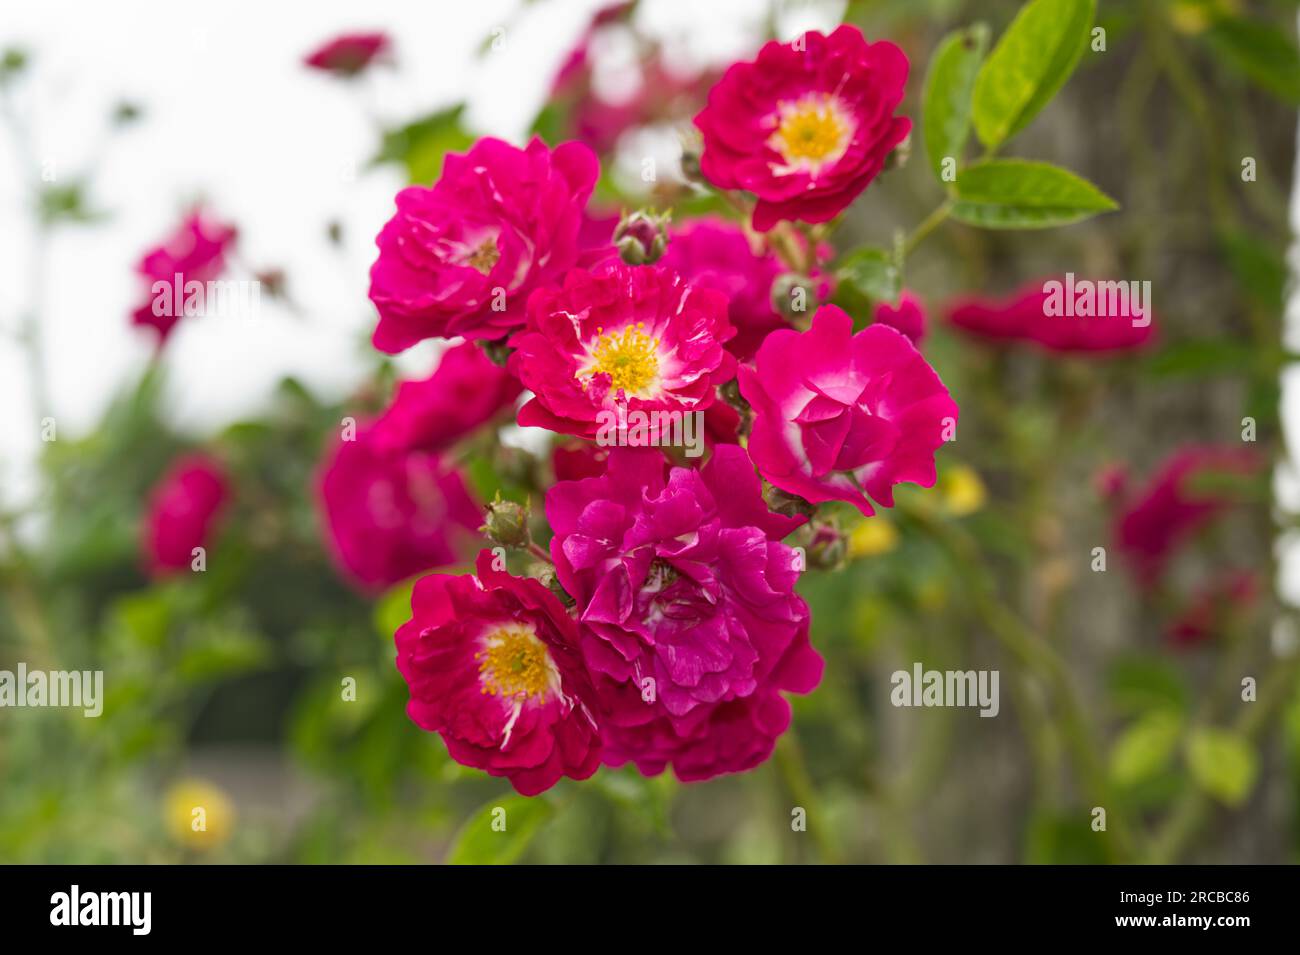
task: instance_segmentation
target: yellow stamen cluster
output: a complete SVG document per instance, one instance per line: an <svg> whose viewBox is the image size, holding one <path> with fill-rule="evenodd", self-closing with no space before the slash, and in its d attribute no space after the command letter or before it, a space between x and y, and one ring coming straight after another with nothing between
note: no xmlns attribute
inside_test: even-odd
<svg viewBox="0 0 1300 955"><path fill-rule="evenodd" d="M536 636L531 627L516 623L505 623L487 635L484 648L474 655L479 664L482 694L522 701L545 693L550 685L553 669L545 644Z"/></svg>
<svg viewBox="0 0 1300 955"><path fill-rule="evenodd" d="M820 162L841 151L846 144L848 126L827 94L810 94L784 110L782 118L771 143L790 164L802 161Z"/></svg>
<svg viewBox="0 0 1300 955"><path fill-rule="evenodd" d="M475 247L465 260L465 264L487 275L498 262L500 258L500 250L494 238L489 237Z"/></svg>
<svg viewBox="0 0 1300 955"><path fill-rule="evenodd" d="M597 339L591 350L593 363L587 370L588 375L609 374L613 391L621 390L630 395L642 392L656 380L659 371L658 360L659 338L651 338L644 330L644 323L624 327L619 333L605 333L603 328L597 328Z"/></svg>

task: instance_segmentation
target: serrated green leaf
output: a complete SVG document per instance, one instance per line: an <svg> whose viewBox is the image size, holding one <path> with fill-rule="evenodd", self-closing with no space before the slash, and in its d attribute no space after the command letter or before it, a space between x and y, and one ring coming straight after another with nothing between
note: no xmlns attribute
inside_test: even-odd
<svg viewBox="0 0 1300 955"><path fill-rule="evenodd" d="M1193 732L1188 742L1187 755L1189 769L1194 780L1201 789L1228 806L1238 805L1247 798L1254 785L1258 770L1257 757L1247 740L1233 731L1213 728L1201 728Z"/></svg>
<svg viewBox="0 0 1300 955"><path fill-rule="evenodd" d="M973 98L973 120L979 139L993 150L1025 127L1052 98L1072 73L1088 43L1095 10L1095 0L1034 0L1024 6L999 40L977 75Z"/></svg>
<svg viewBox="0 0 1300 955"><path fill-rule="evenodd" d="M511 864L520 858L553 812L553 807L544 799L519 796L508 796L490 801L471 816L458 833L447 856L447 863L459 865L488 865Z"/></svg>
<svg viewBox="0 0 1300 955"><path fill-rule="evenodd" d="M988 46L989 30L985 24L976 25L952 32L942 41L935 54L926 77L922 110L923 136L928 159L937 178L944 182L942 166L945 158L950 157L959 163L969 135L971 116L971 104L975 78Z"/></svg>
<svg viewBox="0 0 1300 955"><path fill-rule="evenodd" d="M1164 770L1172 760L1182 733L1182 717L1176 710L1159 709L1148 713L1126 728L1114 744L1110 757L1111 776L1119 786L1132 786L1152 778Z"/></svg>
<svg viewBox="0 0 1300 955"><path fill-rule="evenodd" d="M901 289L902 279L901 270L894 256L885 250L872 247L862 247L851 252L843 258L836 274L840 281L852 285L859 293L876 302L885 301L893 302L897 300Z"/></svg>
<svg viewBox="0 0 1300 955"><path fill-rule="evenodd" d="M1085 179L1049 163L1011 159L980 162L961 171L955 186L959 201L953 205L952 216L960 221L986 228L1044 228L1072 223L1118 207L1114 201Z"/></svg>

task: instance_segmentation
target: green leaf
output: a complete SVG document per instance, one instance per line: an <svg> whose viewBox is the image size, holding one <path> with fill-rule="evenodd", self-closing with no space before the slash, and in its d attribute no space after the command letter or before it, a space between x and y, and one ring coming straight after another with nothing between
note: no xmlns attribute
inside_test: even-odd
<svg viewBox="0 0 1300 955"><path fill-rule="evenodd" d="M411 602L414 580L398 584L384 593L375 605L373 617L377 632L386 641L392 641L397 629L412 618Z"/></svg>
<svg viewBox="0 0 1300 955"><path fill-rule="evenodd" d="M447 856L447 863L462 865L511 864L520 858L543 825L553 815L553 807L545 799L517 796L507 796L489 802L479 809L464 825L458 833Z"/></svg>
<svg viewBox="0 0 1300 955"><path fill-rule="evenodd" d="M976 73L987 49L989 37L988 27L982 23L952 32L942 42L936 52L926 77L922 108L923 136L928 159L937 179L944 183L942 166L945 158L950 157L959 163L969 135L972 95Z"/></svg>
<svg viewBox="0 0 1300 955"><path fill-rule="evenodd" d="M1168 709L1159 709L1146 714L1128 727L1115 743L1110 755L1110 769L1112 777L1119 786L1132 786L1152 778L1167 768L1176 750L1182 731L1182 720L1179 712Z"/></svg>
<svg viewBox="0 0 1300 955"><path fill-rule="evenodd" d="M1206 40L1220 55L1229 64L1265 90L1293 104L1300 104L1300 53L1285 33L1272 25L1243 18L1226 16L1218 19L1205 34Z"/></svg>
<svg viewBox="0 0 1300 955"><path fill-rule="evenodd" d="M1024 160L992 160L971 165L960 173L956 186L958 201L952 208L952 217L969 224L986 228L1044 228L1072 223L1118 207L1114 201L1086 180L1068 171L1047 163Z"/></svg>
<svg viewBox="0 0 1300 955"><path fill-rule="evenodd" d="M1147 367L1152 374L1164 377L1196 377L1205 378L1221 375L1240 375L1248 372L1259 360L1260 354L1254 345L1238 341L1223 339L1200 339L1181 342L1167 346L1148 362Z"/></svg>
<svg viewBox="0 0 1300 955"><path fill-rule="evenodd" d="M1138 714L1153 709L1175 709L1186 713L1189 703L1189 692L1180 669L1162 656L1132 654L1120 658L1109 667L1106 680L1110 698L1117 709L1125 713Z"/></svg>
<svg viewBox="0 0 1300 955"><path fill-rule="evenodd" d="M1074 69L1088 43L1096 0L1033 0L1023 7L996 45L976 77L973 100L973 119L980 141L993 150L1026 126L1059 90Z"/></svg>
<svg viewBox="0 0 1300 955"><path fill-rule="evenodd" d="M840 281L850 284L861 294L872 300L893 302L897 300L901 289L902 279L901 270L895 257L885 250L872 247L864 247L854 250L843 258L837 273Z"/></svg>
<svg viewBox="0 0 1300 955"><path fill-rule="evenodd" d="M1188 743L1187 758L1192 777L1200 788L1213 797L1230 806L1238 805L1246 799L1254 785L1258 770L1257 758L1248 741L1233 731L1212 728L1194 730Z"/></svg>
<svg viewBox="0 0 1300 955"><path fill-rule="evenodd" d="M444 155L449 152L467 149L474 139L460 125L465 104L457 104L396 129L384 132L380 150L373 163L395 162L405 166L410 182L424 184L433 182L440 176Z"/></svg>

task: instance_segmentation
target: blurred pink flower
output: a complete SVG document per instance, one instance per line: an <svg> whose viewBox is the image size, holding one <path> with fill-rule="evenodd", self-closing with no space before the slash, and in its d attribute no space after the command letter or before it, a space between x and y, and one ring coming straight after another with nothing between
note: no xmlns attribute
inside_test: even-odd
<svg viewBox="0 0 1300 955"><path fill-rule="evenodd" d="M909 135L911 120L893 115L903 99L909 64L903 52L890 42L867 43L858 27L843 24L828 36L812 30L793 43L768 42L753 61L733 64L709 93L708 104L694 121L704 137L700 171L720 189L749 191L759 198L753 214L753 227L764 232L781 220L828 221L850 204L882 170L888 155Z"/></svg>
<svg viewBox="0 0 1300 955"><path fill-rule="evenodd" d="M1114 527L1115 544L1129 562L1138 581L1143 587L1154 587L1159 583L1170 561L1187 541L1235 502L1235 498L1223 490L1196 486L1217 475L1252 475L1260 470L1263 463L1257 454L1247 449L1228 447L1188 447L1169 456L1144 488L1136 493L1125 495L1126 481L1119 480L1112 468L1110 485L1118 490L1112 498L1117 508Z"/></svg>
<svg viewBox="0 0 1300 955"><path fill-rule="evenodd" d="M328 41L303 58L305 66L347 78L353 77L364 71L374 62L387 56L391 50L391 39L383 32L345 34Z"/></svg>
<svg viewBox="0 0 1300 955"><path fill-rule="evenodd" d="M937 374L906 337L885 325L872 325L853 335L851 318L836 306L819 308L807 333L781 329L769 335L758 352L754 367L742 366L739 371L739 390L755 411L748 451L763 477L778 488L816 503L839 499L850 502L868 517L874 513L869 498L887 507L893 505L893 485L906 481L930 488L936 480L935 453L957 421L958 407Z"/></svg>
<svg viewBox="0 0 1300 955"><path fill-rule="evenodd" d="M207 283L218 278L225 269L227 252L236 239L237 232L234 226L209 217L201 211L194 211L186 216L173 233L158 246L151 249L141 257L136 270L148 286L148 299L132 312L132 324L153 328L157 332L159 348L163 345L184 313L183 304L187 299L186 285L191 282Z"/></svg>
<svg viewBox="0 0 1300 955"><path fill-rule="evenodd" d="M1259 575L1253 571L1235 570L1200 587L1168 629L1168 640L1176 647L1185 649L1202 643L1218 635L1234 614L1250 606L1258 597L1261 589Z"/></svg>
<svg viewBox="0 0 1300 955"><path fill-rule="evenodd" d="M905 335L913 344L919 348L926 334L926 318L923 305L920 299L910 291L902 290L896 307L887 302L881 302L876 306L873 319L875 323L891 327Z"/></svg>
<svg viewBox="0 0 1300 955"><path fill-rule="evenodd" d="M512 404L522 387L505 369L492 362L474 342L465 342L444 352L432 374L427 379L403 381L399 384L393 401L372 426L372 437L377 447L386 451L409 449L441 451L468 435Z"/></svg>
<svg viewBox="0 0 1300 955"><path fill-rule="evenodd" d="M668 466L660 450L614 448L603 476L557 483L546 495L546 514L555 532L550 551L562 586L577 602L584 658L595 682L601 709L606 761L616 766L632 760L643 773L657 774L671 763L680 779L691 780L748 769L766 759L789 721L789 707L778 691L808 693L819 683L824 662L808 643L808 606L794 591L799 566L792 549L779 542L801 522L768 512L756 475L742 448L721 444L701 470Z"/></svg>
<svg viewBox="0 0 1300 955"><path fill-rule="evenodd" d="M143 546L146 563L152 575L159 577L191 568L195 548L208 548L216 531L221 514L230 499L230 488L224 471L215 459L201 454L193 454L176 459L151 492L144 521Z"/></svg>
<svg viewBox="0 0 1300 955"><path fill-rule="evenodd" d="M575 269L565 277L563 288L540 289L528 301L528 327L510 340L514 349L507 366L536 396L519 410L518 423L591 438L597 436L602 418L624 404L629 414L635 411L693 412L706 410L715 400L715 387L734 376L735 361L722 347L734 332L726 317L726 298L718 292L688 287L675 272L656 266L633 267L614 263L594 273ZM648 435L652 444L659 440L653 427Z"/></svg>
<svg viewBox="0 0 1300 955"><path fill-rule="evenodd" d="M962 331L984 338L998 341L1031 343L1052 352L1085 354L1125 351L1146 346L1154 337L1155 323L1149 313L1142 321L1147 323L1135 325L1131 307L1116 309L1117 313L1087 317L1049 314L1048 303L1050 295L1046 288L1049 283L1062 281L1058 276L1024 286L1005 300L993 300L972 296L960 298L949 303L947 309L949 320Z"/></svg>
<svg viewBox="0 0 1300 955"><path fill-rule="evenodd" d="M370 297L381 316L373 337L375 347L389 354L399 352L424 339L456 337L498 339L522 325L526 298L535 287L555 280L577 262L585 205L600 171L594 154L581 143L565 143L551 150L538 138L521 150L497 139L483 138L464 155L447 154L441 179L431 188L411 186L396 195L397 211L377 237L379 254L371 270Z"/></svg>
<svg viewBox="0 0 1300 955"><path fill-rule="evenodd" d="M585 780L599 767L601 746L591 706L594 694L578 648L578 628L556 597L534 579L515 577L494 568L491 551L481 552L476 576L430 575L417 581L412 595L412 617L396 631L397 665L411 692L406 712L420 728L440 734L455 761L508 779L518 792L530 797L548 789L564 776Z"/></svg>
<svg viewBox="0 0 1300 955"><path fill-rule="evenodd" d="M419 573L457 562L482 523L483 514L471 496L460 473L434 453L420 450L385 451L376 444L371 432L363 429L351 440L338 441L329 451L318 476L317 506L333 556L346 575L365 591L376 592Z"/></svg>

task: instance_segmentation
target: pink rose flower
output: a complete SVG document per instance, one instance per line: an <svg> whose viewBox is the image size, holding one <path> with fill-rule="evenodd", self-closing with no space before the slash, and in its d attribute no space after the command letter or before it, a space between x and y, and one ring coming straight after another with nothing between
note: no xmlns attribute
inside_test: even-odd
<svg viewBox="0 0 1300 955"><path fill-rule="evenodd" d="M494 138L483 138L464 155L447 154L441 179L431 188L411 186L396 195L397 211L377 236L379 254L371 270L370 297L381 316L373 337L375 348L391 354L433 337L500 338L522 326L526 298L536 286L555 280L577 262L584 207L600 171L594 154L585 145L565 142L552 151L538 138L522 150Z"/></svg>
<svg viewBox="0 0 1300 955"><path fill-rule="evenodd" d="M368 430L360 430L353 441L338 441L329 452L318 479L317 505L334 558L344 574L366 592L377 592L421 572L455 563L482 523L483 515L467 489L461 474L433 453L419 450L383 451Z"/></svg>
<svg viewBox="0 0 1300 955"><path fill-rule="evenodd" d="M527 329L510 339L514 350L507 366L536 396L520 409L517 423L590 438L597 436L603 416L622 406L628 411L688 413L707 409L716 399L716 386L734 377L735 362L722 345L734 334L726 316L726 298L718 292L690 287L673 271L655 266L629 267L616 262L596 272L573 270L565 278L563 287L538 290L528 301ZM652 443L659 440L658 429L648 431Z"/></svg>
<svg viewBox="0 0 1300 955"><path fill-rule="evenodd" d="M881 302L876 306L873 318L874 323L891 327L905 335L915 346L919 348L925 336L926 330L925 312L921 300L909 291L905 290L900 293L898 305L894 306L886 302Z"/></svg>
<svg viewBox="0 0 1300 955"><path fill-rule="evenodd" d="M776 487L814 503L836 500L849 501L868 517L874 513L869 498L884 506L893 506L893 486L904 481L931 488L936 480L934 454L958 419L958 408L937 374L904 335L884 325L872 325L854 335L850 317L836 306L824 306L816 312L809 332L782 330L770 334L757 354L754 368L739 368L739 390L755 411L748 451L763 477Z"/></svg>
<svg viewBox="0 0 1300 955"><path fill-rule="evenodd" d="M373 62L388 55L391 49L391 39L383 32L344 34L327 42L306 56L303 63L310 68L324 71L346 78L351 78L366 70Z"/></svg>
<svg viewBox="0 0 1300 955"><path fill-rule="evenodd" d="M546 514L555 533L550 549L561 585L577 601L583 654L601 702L605 760L615 766L633 760L642 772L655 775L670 763L682 780L745 770L766 759L789 720L789 708L778 691L809 693L821 679L822 659L808 644L809 608L794 590L799 565L792 549L779 542L801 522L771 513L764 504L756 475L742 448L722 444L702 469L670 468L659 450L613 448L606 473L598 477L558 483L546 494Z"/></svg>
<svg viewBox="0 0 1300 955"><path fill-rule="evenodd" d="M236 237L236 228L208 217L200 210L186 216L174 232L160 245L151 249L142 256L136 268L148 289L148 299L132 312L132 324L153 328L157 332L159 348L163 345L184 313L183 306L186 299L185 285L190 282L204 283L217 279L225 270L226 254ZM159 283L166 283L166 289L159 288Z"/></svg>
<svg viewBox="0 0 1300 955"><path fill-rule="evenodd" d="M702 174L719 189L752 191L758 198L752 225L765 232L781 220L828 221L850 204L882 170L887 156L910 132L910 119L893 116L903 97L909 66L906 56L891 42L868 44L858 28L843 24L827 37L815 31L802 35L802 44L768 42L753 62L734 63L710 92L706 108L694 119L703 136Z"/></svg>
<svg viewBox="0 0 1300 955"><path fill-rule="evenodd" d="M776 256L761 250L756 252L741 228L717 217L689 221L671 230L668 247L658 265L676 270L691 286L715 290L727 296L729 320L736 329L736 336L727 343L727 349L741 361L749 360L768 333L778 328L789 327L789 323L772 305L772 285L775 279L787 270Z"/></svg>
<svg viewBox="0 0 1300 955"><path fill-rule="evenodd" d="M156 578L191 568L195 548L209 546L230 496L229 484L222 468L215 459L194 453L176 460L150 493L143 531L143 548L150 573Z"/></svg>
<svg viewBox="0 0 1300 955"><path fill-rule="evenodd" d="M948 304L948 319L959 329L975 336L996 341L1025 342L1051 352L1075 354L1111 353L1141 348L1154 338L1155 321L1149 313L1144 319L1134 315L1131 307L1116 309L1117 313L1085 317L1049 314L1049 293L1045 288L1049 282L1064 280L1053 278L1026 285L1006 299L994 300L977 297L963 297ZM1146 324L1134 325L1135 318Z"/></svg>
<svg viewBox="0 0 1300 955"><path fill-rule="evenodd" d="M1140 585L1149 589L1158 585L1168 565L1187 541L1231 506L1235 499L1218 489L1197 486L1216 475L1252 475L1262 467L1260 457L1249 450L1229 447L1188 447L1180 450L1166 460L1144 488L1134 494L1126 494L1127 482L1111 477L1112 499L1117 506L1114 535L1118 549L1127 558Z"/></svg>
<svg viewBox="0 0 1300 955"><path fill-rule="evenodd" d="M512 404L522 387L505 369L492 362L474 342L465 342L444 352L432 374L426 379L401 382L391 403L371 428L376 447L387 451L414 449L433 451L444 450L490 420Z"/></svg>
<svg viewBox="0 0 1300 955"><path fill-rule="evenodd" d="M564 776L579 780L590 777L599 766L601 747L595 718L591 712L592 688L579 654L577 626L556 598L535 580L515 577L494 569L491 551L479 556L477 576L430 575L417 581L412 596L412 617L396 631L397 667L410 688L409 717L424 730L439 733L455 761L508 779L518 792L529 797L547 790Z"/></svg>

